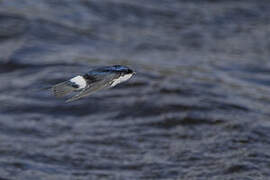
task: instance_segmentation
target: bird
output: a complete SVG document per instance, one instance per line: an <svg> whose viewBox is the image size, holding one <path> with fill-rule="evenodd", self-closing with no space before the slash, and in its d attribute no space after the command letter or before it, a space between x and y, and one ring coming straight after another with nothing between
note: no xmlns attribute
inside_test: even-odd
<svg viewBox="0 0 270 180"><path fill-rule="evenodd" d="M133 70L126 66L120 65L115 65L111 66L103 66L95 68L86 73L81 75L77 75L66 81L57 84L51 87L54 96L57 97L63 97L73 92L77 92L77 94L70 98L66 100L66 102L70 102L81 99L82 98L90 95L93 93L103 89L107 89L116 86L116 85L126 81L131 78L134 74L137 74Z"/></svg>

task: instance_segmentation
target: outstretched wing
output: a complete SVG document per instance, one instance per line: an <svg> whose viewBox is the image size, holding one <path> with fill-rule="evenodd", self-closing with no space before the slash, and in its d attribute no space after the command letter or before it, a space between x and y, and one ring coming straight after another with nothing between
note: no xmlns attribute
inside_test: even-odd
<svg viewBox="0 0 270 180"><path fill-rule="evenodd" d="M82 98L86 96L88 96L93 93L99 90L105 89L106 88L111 87L111 84L115 78L116 78L120 75L112 74L104 74L104 76L99 76L99 78L95 77L91 77L90 79L92 80L93 78L96 80L89 83L88 84L88 85L77 94L66 101L67 102L71 102Z"/></svg>
<svg viewBox="0 0 270 180"><path fill-rule="evenodd" d="M53 93L55 97L62 97L78 89L78 88L75 83L74 83L70 81L66 81L55 85L51 87Z"/></svg>
<svg viewBox="0 0 270 180"><path fill-rule="evenodd" d="M96 82L96 84L91 86L84 89L74 96L70 98L67 100L65 101L67 102L71 102L79 99L89 95L95 92L104 88L104 86L98 85Z"/></svg>
<svg viewBox="0 0 270 180"><path fill-rule="evenodd" d="M87 82L85 78L83 76L79 75L74 77L69 80L63 82L55 85L51 88L53 92L54 96L58 97L62 97L74 91L82 90L83 89L87 86Z"/></svg>

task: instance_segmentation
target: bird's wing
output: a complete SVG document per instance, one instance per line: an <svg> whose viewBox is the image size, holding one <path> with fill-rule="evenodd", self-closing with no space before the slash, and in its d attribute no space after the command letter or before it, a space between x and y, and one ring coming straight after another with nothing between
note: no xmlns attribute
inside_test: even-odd
<svg viewBox="0 0 270 180"><path fill-rule="evenodd" d="M95 92L104 88L103 86L99 85L93 85L95 86L91 86L84 89L74 96L68 99L66 102L71 102L77 100L81 98L89 95Z"/></svg>
<svg viewBox="0 0 270 180"><path fill-rule="evenodd" d="M74 83L69 81L66 81L55 85L48 89L52 89L52 91L54 95L54 96L58 97L62 97L76 90L77 88Z"/></svg>
<svg viewBox="0 0 270 180"><path fill-rule="evenodd" d="M97 91L105 88L110 87L112 80L118 75L110 74L108 75L106 75L106 77L98 79L98 80L94 82L87 85L87 87L82 90L77 94L66 101L67 102L71 102L79 99L89 95Z"/></svg>

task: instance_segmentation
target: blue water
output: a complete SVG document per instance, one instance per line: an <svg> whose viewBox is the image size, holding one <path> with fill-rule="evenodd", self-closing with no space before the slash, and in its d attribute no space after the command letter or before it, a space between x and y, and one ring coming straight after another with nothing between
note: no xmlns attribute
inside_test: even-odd
<svg viewBox="0 0 270 180"><path fill-rule="evenodd" d="M0 173L0 178L7 180L55 180L77 179L75 180L101 179L184 179L249 180L270 178L270 63L269 59L270 55L270 5L267 0L255 1L194 1L166 1L80 0L76 1L26 0L16 1L0 0ZM120 64L131 66L138 74L129 81L109 90L99 92L85 99L66 104L64 99L57 99L48 91L39 89L58 83L75 75L89 71L93 66Z"/></svg>

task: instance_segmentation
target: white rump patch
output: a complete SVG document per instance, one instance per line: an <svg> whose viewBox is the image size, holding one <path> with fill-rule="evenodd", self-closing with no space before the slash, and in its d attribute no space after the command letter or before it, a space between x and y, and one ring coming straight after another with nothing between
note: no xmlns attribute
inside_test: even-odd
<svg viewBox="0 0 270 180"><path fill-rule="evenodd" d="M72 82L78 85L80 87L77 89L82 89L86 87L87 84L85 79L81 76L77 76L69 80Z"/></svg>
<svg viewBox="0 0 270 180"><path fill-rule="evenodd" d="M118 78L112 81L114 82L111 84L111 87L113 87L118 84L122 82L126 81L131 78L133 74L126 74L128 75L121 76Z"/></svg>

